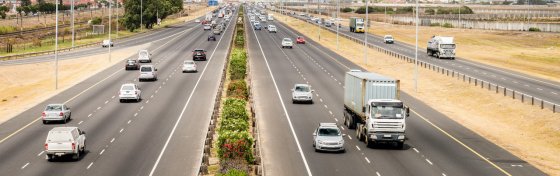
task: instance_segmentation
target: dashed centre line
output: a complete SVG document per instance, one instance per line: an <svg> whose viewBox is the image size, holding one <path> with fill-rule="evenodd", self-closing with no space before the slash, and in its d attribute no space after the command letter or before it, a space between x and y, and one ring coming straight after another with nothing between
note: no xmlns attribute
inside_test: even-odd
<svg viewBox="0 0 560 176"><path fill-rule="evenodd" d="M366 157L365 156L365 161L366 159L367 163L371 163L369 159Z"/></svg>
<svg viewBox="0 0 560 176"><path fill-rule="evenodd" d="M90 168L93 164L93 162L91 162L87 167L86 169L90 169Z"/></svg>
<svg viewBox="0 0 560 176"><path fill-rule="evenodd" d="M21 169L23 169L29 165L31 163L27 162L26 164L21 167Z"/></svg>
<svg viewBox="0 0 560 176"><path fill-rule="evenodd" d="M433 165L433 163L428 159L424 159L431 165Z"/></svg>

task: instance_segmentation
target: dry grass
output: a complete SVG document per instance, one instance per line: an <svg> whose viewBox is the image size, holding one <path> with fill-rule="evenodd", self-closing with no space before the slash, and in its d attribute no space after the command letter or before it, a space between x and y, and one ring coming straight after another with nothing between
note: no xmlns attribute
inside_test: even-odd
<svg viewBox="0 0 560 176"><path fill-rule="evenodd" d="M59 93L84 80L94 75L100 71L113 65L119 63L124 59L136 53L140 49L145 48L149 45L142 45L134 47L112 51L112 62L108 62L108 54L102 54L67 60L63 60L59 61L59 89L55 91L54 68L54 62L47 62L41 63L6 66L0 66L0 100L0 113L3 114L0 118L0 123L7 121L16 115Z"/></svg>
<svg viewBox="0 0 560 176"><path fill-rule="evenodd" d="M419 46L425 48L429 39L434 35L453 36L457 45L457 56L470 60L502 68L506 68L526 74L546 79L560 82L560 35L556 33L536 32L506 31L498 31L471 29L450 28L436 27L419 27ZM372 25L368 32L381 36L389 34L395 37L396 42L402 42L415 45L415 26L390 24L377 22L372 21ZM340 17L345 18L341 23L343 26L347 26L348 22L347 18L351 16L359 16L363 17L365 15L342 13ZM370 18L382 19L384 15L374 14ZM326 18L326 15L321 17Z"/></svg>
<svg viewBox="0 0 560 176"><path fill-rule="evenodd" d="M419 69L419 92L414 92L413 77L414 65L390 57L370 49L368 55L368 66L364 66L362 52L353 52L364 47L341 37L340 44L340 50L336 50L336 35L325 31L321 36L321 44L343 56L353 62L371 71L390 76L401 80L402 90L419 99L443 113L453 120L459 123L532 164L546 173L553 175L560 175L560 154L560 120L560 114L553 114L548 110L544 110L523 104L517 100L513 100L477 87L469 86L462 82L425 69ZM283 21L317 42L316 27L292 18L286 22L285 18L276 18ZM490 102L484 104L479 102Z"/></svg>

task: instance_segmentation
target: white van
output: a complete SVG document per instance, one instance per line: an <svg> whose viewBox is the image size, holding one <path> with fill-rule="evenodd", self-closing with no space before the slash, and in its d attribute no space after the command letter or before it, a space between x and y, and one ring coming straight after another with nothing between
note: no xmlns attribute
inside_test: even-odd
<svg viewBox="0 0 560 176"><path fill-rule="evenodd" d="M150 63L152 62L151 57L152 54L147 51L149 50L140 50L138 53L138 61L141 62L145 62Z"/></svg>
<svg viewBox="0 0 560 176"><path fill-rule="evenodd" d="M66 155L72 155L72 159L77 160L80 158L80 154L84 154L86 147L86 141L85 132L81 130L76 127L55 127L49 131L49 132L44 145L46 154L46 160L51 161L57 157L60 157Z"/></svg>
<svg viewBox="0 0 560 176"><path fill-rule="evenodd" d="M147 80L151 80L156 81L157 79L157 69L152 65L142 65L140 68L139 82L140 81Z"/></svg>

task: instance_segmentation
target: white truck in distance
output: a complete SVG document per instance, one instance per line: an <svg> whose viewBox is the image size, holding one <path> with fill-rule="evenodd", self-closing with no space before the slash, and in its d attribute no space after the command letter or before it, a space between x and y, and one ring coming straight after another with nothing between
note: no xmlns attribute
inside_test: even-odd
<svg viewBox="0 0 560 176"><path fill-rule="evenodd" d="M433 56L437 58L446 58L455 59L455 52L456 46L454 42L454 38L452 37L434 36L428 41L427 48L427 53L429 56Z"/></svg>
<svg viewBox="0 0 560 176"><path fill-rule="evenodd" d="M354 71L346 72L345 78L344 101L344 124L350 129L356 129L356 136L359 141L364 141L368 147L373 147L379 143L396 143L398 148L402 149L405 141L406 117L408 117L409 111L408 107L404 106L403 102L399 100L399 81L382 75L368 72Z"/></svg>

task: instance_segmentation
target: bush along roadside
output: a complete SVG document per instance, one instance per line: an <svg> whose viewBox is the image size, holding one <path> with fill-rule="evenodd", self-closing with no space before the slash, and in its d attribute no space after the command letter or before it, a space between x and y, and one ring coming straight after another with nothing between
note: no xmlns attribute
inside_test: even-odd
<svg viewBox="0 0 560 176"><path fill-rule="evenodd" d="M251 96L247 76L249 70L247 60L247 52L245 46L245 37L243 15L243 10L241 6L238 11L238 15L231 47L225 72L226 78L223 82L223 85L217 94L221 96L219 101L219 112L217 116L217 124L213 138L213 143L209 158L207 158L208 164L205 168L201 167L201 174L206 175L237 175L261 175L257 166L260 159L255 151L256 143L254 131L255 131L254 114L251 107ZM203 165L205 160L203 157Z"/></svg>

